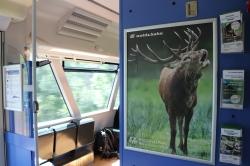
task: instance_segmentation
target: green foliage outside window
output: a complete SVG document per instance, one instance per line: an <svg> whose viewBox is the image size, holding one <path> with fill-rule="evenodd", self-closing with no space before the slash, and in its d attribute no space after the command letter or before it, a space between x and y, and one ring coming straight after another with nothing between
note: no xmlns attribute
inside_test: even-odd
<svg viewBox="0 0 250 166"><path fill-rule="evenodd" d="M68 72L64 72L66 73L66 77L70 86L75 100L81 113L81 114L95 111L107 108L116 75L117 75L116 72L97 72L99 71L92 72L91 70L97 69L100 70L110 70L114 71L117 70L117 65L101 64L94 64L79 62L66 62L65 65L66 68L88 70L90 71L80 71L72 72L74 71Z"/></svg>
<svg viewBox="0 0 250 166"><path fill-rule="evenodd" d="M39 104L38 121L38 122L42 122L54 120L69 117L70 115L61 93L58 86L51 69L49 64L45 66L37 68L37 74L37 99Z"/></svg>

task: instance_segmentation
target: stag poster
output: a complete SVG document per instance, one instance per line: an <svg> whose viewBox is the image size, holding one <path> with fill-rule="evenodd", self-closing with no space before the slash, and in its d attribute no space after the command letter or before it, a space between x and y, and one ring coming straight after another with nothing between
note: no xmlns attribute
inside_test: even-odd
<svg viewBox="0 0 250 166"><path fill-rule="evenodd" d="M125 117L124 121L125 131L124 145L126 149L178 158L206 163L214 163L216 113L216 58L216 22L214 19L202 20L152 26L129 29L125 30L124 83L124 101Z"/></svg>

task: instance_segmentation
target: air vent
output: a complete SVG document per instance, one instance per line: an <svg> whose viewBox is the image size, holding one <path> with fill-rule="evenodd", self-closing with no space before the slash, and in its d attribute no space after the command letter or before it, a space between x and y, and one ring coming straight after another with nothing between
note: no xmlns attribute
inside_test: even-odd
<svg viewBox="0 0 250 166"><path fill-rule="evenodd" d="M102 33L107 27L111 22L111 21L83 10L76 8L68 15L63 18L60 22L59 26L58 27L58 34L71 37L80 39L91 42L95 42L102 34Z"/></svg>

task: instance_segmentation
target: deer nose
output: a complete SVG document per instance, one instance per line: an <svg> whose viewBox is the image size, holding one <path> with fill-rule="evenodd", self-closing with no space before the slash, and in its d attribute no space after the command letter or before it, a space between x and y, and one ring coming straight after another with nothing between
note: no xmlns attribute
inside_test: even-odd
<svg viewBox="0 0 250 166"><path fill-rule="evenodd" d="M200 50L200 52L201 57L200 61L203 62L207 59L208 53L208 51L204 49Z"/></svg>
<svg viewBox="0 0 250 166"><path fill-rule="evenodd" d="M200 51L202 55L203 56L207 56L208 55L208 51L204 49L201 49Z"/></svg>

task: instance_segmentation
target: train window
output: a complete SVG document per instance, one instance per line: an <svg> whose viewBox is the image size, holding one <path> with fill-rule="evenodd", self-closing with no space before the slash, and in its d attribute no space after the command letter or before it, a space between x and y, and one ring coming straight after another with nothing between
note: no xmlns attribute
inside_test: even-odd
<svg viewBox="0 0 250 166"><path fill-rule="evenodd" d="M82 114L96 111L100 110L107 109L113 86L117 74L118 68L118 64L107 64L79 62L74 62L64 61L64 68L69 85L70 86L75 100L81 113Z"/></svg>
<svg viewBox="0 0 250 166"><path fill-rule="evenodd" d="M68 109L65 103L60 90L53 73L51 68L50 65L45 65L45 66L37 68L37 99L39 103L38 122L42 122L49 121L57 119L65 118L70 116Z"/></svg>
<svg viewBox="0 0 250 166"><path fill-rule="evenodd" d="M69 61L64 61L63 65L64 67L64 69L82 69L95 70L112 71L117 71L118 65L116 64L105 64L105 63L103 64L99 63L87 62L81 61L83 62L77 61L79 62Z"/></svg>

